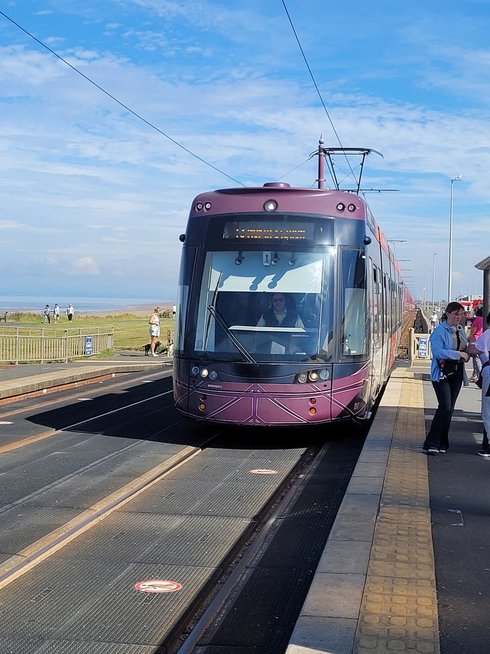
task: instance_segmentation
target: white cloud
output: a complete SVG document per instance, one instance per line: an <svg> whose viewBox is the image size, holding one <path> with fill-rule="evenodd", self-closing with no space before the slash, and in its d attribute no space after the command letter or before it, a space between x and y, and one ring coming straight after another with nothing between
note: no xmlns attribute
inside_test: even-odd
<svg viewBox="0 0 490 654"><path fill-rule="evenodd" d="M100 268L98 264L93 257L89 256L85 256L80 258L73 261L72 267L68 269L67 273L73 275L81 275L98 276L100 273Z"/></svg>

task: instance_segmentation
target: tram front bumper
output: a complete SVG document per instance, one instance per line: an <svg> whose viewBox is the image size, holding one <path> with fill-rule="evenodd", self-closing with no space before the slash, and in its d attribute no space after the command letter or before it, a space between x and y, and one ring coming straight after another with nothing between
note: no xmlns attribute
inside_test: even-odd
<svg viewBox="0 0 490 654"><path fill-rule="evenodd" d="M217 389L205 384L188 388L176 387L176 408L186 414L202 420L224 423L247 425L280 426L330 422L341 419L361 417L365 409L365 403L361 398L364 387L363 383L351 384L344 384L332 389L332 384L323 384L321 388L314 384L291 385L286 392L283 387L279 389L274 385L254 384L243 384L243 388L225 389Z"/></svg>

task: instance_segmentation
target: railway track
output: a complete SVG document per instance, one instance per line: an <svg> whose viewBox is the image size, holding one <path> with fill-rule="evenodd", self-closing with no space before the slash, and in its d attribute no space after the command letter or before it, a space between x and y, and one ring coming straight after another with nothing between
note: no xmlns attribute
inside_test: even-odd
<svg viewBox="0 0 490 654"><path fill-rule="evenodd" d="M410 329L413 327L416 315L416 310L407 311L404 317L398 350L398 358L403 359L408 359L409 354L410 340Z"/></svg>
<svg viewBox="0 0 490 654"><path fill-rule="evenodd" d="M271 654L271 642L279 642L276 617L263 617L279 612L292 628L294 607L299 611L307 586L305 579L313 572L357 456L361 442L355 437L343 441L319 431L275 430L251 436L251 431L204 429L180 419L171 408L168 378L145 385L120 384L93 396L92 402L80 402L80 393L67 405L36 406L35 413L24 419L25 425L63 423L49 436L19 448L13 440L2 467L4 481L22 468L29 473L37 465L46 472L39 471L37 487L12 489L0 512L3 528L0 604L3 629L0 647L33 647L27 651L115 651L109 647L145 647L140 652L188 652L201 641L222 640L225 628L232 653L234 637L243 642L243 624L259 611L264 624L260 637ZM57 479L53 479L52 457L72 462L70 470L59 465ZM147 592L161 587L144 582L175 582L173 592ZM292 598L300 585L299 599L284 603L284 596ZM73 451L85 464L73 466ZM264 592L264 581L274 577L274 584ZM60 524L49 530L56 514ZM66 416L75 414L78 419L68 422ZM69 593L75 583L77 598ZM285 637L285 626L278 631Z"/></svg>

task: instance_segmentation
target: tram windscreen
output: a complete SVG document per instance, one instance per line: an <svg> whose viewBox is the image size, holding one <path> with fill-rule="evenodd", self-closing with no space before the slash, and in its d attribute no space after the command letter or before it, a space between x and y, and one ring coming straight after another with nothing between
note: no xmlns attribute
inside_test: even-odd
<svg viewBox="0 0 490 654"><path fill-rule="evenodd" d="M329 339L332 333L332 313L334 288L331 252L241 251L208 252L203 272L199 300L194 348L196 352L211 353L219 358L250 356L254 360L303 360L320 355L327 356Z"/></svg>

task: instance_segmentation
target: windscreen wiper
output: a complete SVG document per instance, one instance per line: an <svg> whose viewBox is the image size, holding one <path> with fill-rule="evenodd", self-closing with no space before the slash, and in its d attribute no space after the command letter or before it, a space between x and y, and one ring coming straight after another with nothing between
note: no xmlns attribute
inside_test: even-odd
<svg viewBox="0 0 490 654"><path fill-rule="evenodd" d="M218 311L215 306L211 305L207 305L208 310L215 320L222 328L226 333L230 341L249 363L254 363L252 364L258 365L257 361L253 358L251 354L247 351L236 337L230 330L229 327L224 319Z"/></svg>

